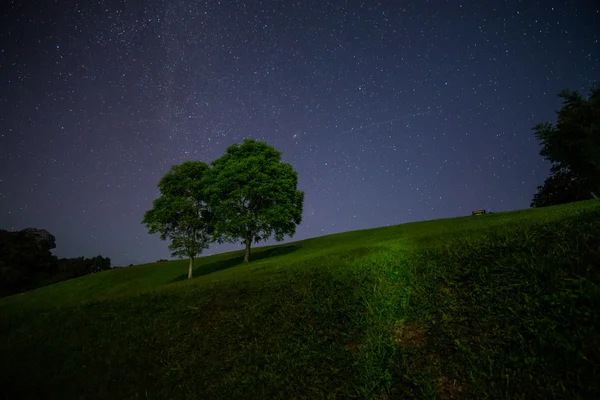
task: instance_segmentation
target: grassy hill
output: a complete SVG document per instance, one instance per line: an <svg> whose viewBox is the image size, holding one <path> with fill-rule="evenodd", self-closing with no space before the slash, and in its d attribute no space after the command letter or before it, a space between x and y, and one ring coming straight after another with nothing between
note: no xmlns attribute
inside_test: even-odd
<svg viewBox="0 0 600 400"><path fill-rule="evenodd" d="M186 260L109 270L0 300L0 374L4 398L167 398L171 399L430 398L599 398L600 328L600 200L555 207L422 222L332 235L276 246L255 249L250 265L242 265L242 251L199 258L191 281L186 280Z"/></svg>

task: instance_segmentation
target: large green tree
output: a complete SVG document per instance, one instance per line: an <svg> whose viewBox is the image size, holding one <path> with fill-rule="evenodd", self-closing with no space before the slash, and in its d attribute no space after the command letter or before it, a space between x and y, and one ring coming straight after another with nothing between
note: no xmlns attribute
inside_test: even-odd
<svg viewBox="0 0 600 400"><path fill-rule="evenodd" d="M150 234L159 233L162 240L170 239L171 243L169 246L172 256L189 258L189 267L188 278L192 278L194 258L207 248L211 239L211 231L210 214L205 200L202 180L208 168L207 163L190 161L172 167L168 173L160 180L158 186L160 193L160 197L154 200L152 209L147 211L144 216L143 222L148 228Z"/></svg>
<svg viewBox="0 0 600 400"><path fill-rule="evenodd" d="M219 242L235 242L240 240L245 247L245 262L249 261L251 245L268 239L272 236L278 241L283 240L285 235L293 236L297 224L301 223L303 207L304 192L297 190L298 176L290 164L282 162L280 152L263 142L247 139L241 144L235 144L227 148L226 153L212 163L210 168L205 175L205 185L209 206L214 216L214 239Z"/></svg>
<svg viewBox="0 0 600 400"><path fill-rule="evenodd" d="M563 107L559 110L556 126L547 122L538 124L533 128L536 137L541 143L540 155L552 163L552 174L538 190L532 202L532 207L538 207L592 198L597 198L600 193L600 88L594 88L586 100L579 93L569 90L563 90L558 94L563 100Z"/></svg>

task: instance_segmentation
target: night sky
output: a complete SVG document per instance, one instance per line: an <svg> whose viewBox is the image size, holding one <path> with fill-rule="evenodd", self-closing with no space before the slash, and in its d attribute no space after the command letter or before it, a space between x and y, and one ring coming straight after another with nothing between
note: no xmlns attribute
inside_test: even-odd
<svg viewBox="0 0 600 400"><path fill-rule="evenodd" d="M305 191L304 216L293 240L345 231L465 215L478 208L500 211L528 208L535 190L549 174L550 165L539 156L539 145L530 129L538 122L554 122L561 103L556 93L567 87L586 95L600 76L600 5L592 1L325 1L149 1L13 2L0 18L0 229L19 230L28 227L44 228L56 236L57 257L108 255L116 266L146 262L168 257L167 243L149 234L140 221L158 195L157 182L174 165L190 159L210 162L223 154L227 146L247 138L263 140L278 149L299 174L299 189ZM238 248L231 245L212 245L207 255Z"/></svg>

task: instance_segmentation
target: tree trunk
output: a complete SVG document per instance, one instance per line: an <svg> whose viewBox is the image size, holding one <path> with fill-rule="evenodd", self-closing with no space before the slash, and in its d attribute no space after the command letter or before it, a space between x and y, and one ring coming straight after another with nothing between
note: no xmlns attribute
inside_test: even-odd
<svg viewBox="0 0 600 400"><path fill-rule="evenodd" d="M244 263L248 263L249 261L250 252L251 244L251 240L247 239L245 245L246 243L245 252Z"/></svg>
<svg viewBox="0 0 600 400"><path fill-rule="evenodd" d="M190 257L189 266L188 279L191 279L193 275L193 257Z"/></svg>

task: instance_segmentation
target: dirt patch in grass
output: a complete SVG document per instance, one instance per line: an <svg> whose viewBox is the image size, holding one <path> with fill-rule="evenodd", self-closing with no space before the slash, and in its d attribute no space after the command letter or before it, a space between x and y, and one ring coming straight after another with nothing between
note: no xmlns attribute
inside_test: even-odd
<svg viewBox="0 0 600 400"><path fill-rule="evenodd" d="M353 340L349 340L346 345L347 349L353 354L359 353L358 352L359 348L357 342Z"/></svg>
<svg viewBox="0 0 600 400"><path fill-rule="evenodd" d="M459 382L455 380L451 380L443 376L437 379L437 387L439 398L442 400L448 400L457 399L460 393L465 392L465 386Z"/></svg>
<svg viewBox="0 0 600 400"><path fill-rule="evenodd" d="M427 342L427 329L423 325L411 322L406 323L400 323L394 328L393 333L394 341L400 348L409 350L421 348L425 346Z"/></svg>

